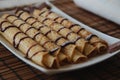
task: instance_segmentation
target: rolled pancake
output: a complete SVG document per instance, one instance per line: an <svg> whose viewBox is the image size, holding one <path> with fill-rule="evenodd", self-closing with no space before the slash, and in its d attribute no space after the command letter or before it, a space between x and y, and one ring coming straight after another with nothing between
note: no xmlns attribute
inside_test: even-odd
<svg viewBox="0 0 120 80"><path fill-rule="evenodd" d="M70 30L64 27L59 24L54 22L55 21L52 21L49 19L39 16L40 17L38 19L42 22L44 22L44 24L50 27L58 33L60 34L69 40L75 42L76 45L78 50L82 53L84 53L86 56L90 56L94 54L95 52L96 54L96 48L90 44L83 38L81 38L81 37ZM89 48L85 48L88 46L91 46Z"/></svg>
<svg viewBox="0 0 120 80"><path fill-rule="evenodd" d="M98 37L98 36L93 34L80 26L81 25L76 24L71 21L67 19L62 17L62 16L59 15L54 12L53 12L46 8L44 8L40 10L36 9L35 12L37 15L42 15L40 16L46 17L57 22L61 24L67 28L72 30L74 32L78 34L82 37L89 41L90 43L96 47L98 52L101 53L105 53L107 51L108 47L108 46L107 42L106 42Z"/></svg>
<svg viewBox="0 0 120 80"><path fill-rule="evenodd" d="M17 49L18 49L27 56L25 57L30 59L37 64L44 67L50 68L54 68L58 66L58 63L55 57L54 57L49 54L48 53L43 47L39 45L34 41L26 35L20 31L17 27L13 25L4 19L0 18L0 29L1 33L5 38L6 39Z"/></svg>
<svg viewBox="0 0 120 80"><path fill-rule="evenodd" d="M72 44L74 43L69 42L69 45L68 42L68 40L67 40L60 35L54 31L52 30L48 27L42 24L28 13L21 10L22 11L20 11L17 13L15 14L22 19L30 24L39 30L41 31L39 32L41 32L46 36L48 37L57 44L57 45L62 46L65 45L64 47L62 48L63 52L67 54L68 55L70 60L72 60L74 62L78 61L77 60L77 59L80 60L79 58L83 58L81 59L85 58L86 60L86 56L82 55L79 51L79 55L76 53L73 52L77 49L75 49L75 45ZM73 60L73 56L74 58L76 54L77 55L79 56L75 58L78 58L75 60L76 59ZM22 15L18 16L20 14L18 13L22 13L20 12L24 13L23 17ZM67 44L66 46L65 44L66 44Z"/></svg>
<svg viewBox="0 0 120 80"><path fill-rule="evenodd" d="M56 58L58 58L60 64L64 64L63 63L65 64L65 62L68 62L67 57L64 53L60 52L61 48L60 47L56 45L45 36L36 29L27 23L26 23L20 19L13 15L7 14L5 14L1 17L6 19L15 25L19 28L30 37L36 41L49 51L52 55L56 56ZM21 26L20 27L21 24L25 24Z"/></svg>
<svg viewBox="0 0 120 80"><path fill-rule="evenodd" d="M66 28L62 28L64 27L56 23L54 23L54 22L50 20L48 22L48 19L43 17L39 16L36 17L40 17L39 18L41 22L45 21L45 23L44 24L48 26L53 26L50 28L53 28L53 30L58 31L59 31L59 32L62 36L66 37L66 36L66 35L70 34L69 37L67 37L71 42L72 41L76 41L77 48L83 53L88 56L93 55L95 53L96 53L95 47L88 43L86 42L88 41L86 41L78 36L78 35L70 31L70 30ZM16 12L18 13L17 14L20 18L21 16L24 20L28 21L30 19L26 18L31 16L28 16L28 13L21 10ZM84 48L86 47L89 46L91 47L88 49ZM36 15L36 14L37 13L33 14ZM60 32L61 31L63 32ZM71 34L72 33L72 36Z"/></svg>

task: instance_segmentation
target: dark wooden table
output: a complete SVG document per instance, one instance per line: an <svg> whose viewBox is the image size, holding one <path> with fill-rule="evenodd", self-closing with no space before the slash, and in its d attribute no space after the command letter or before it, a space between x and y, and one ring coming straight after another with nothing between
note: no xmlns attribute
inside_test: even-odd
<svg viewBox="0 0 120 80"><path fill-rule="evenodd" d="M120 80L120 55L119 53L113 57L95 65L83 69L70 72L62 73L63 74L47 75L26 64L20 60L16 57L4 47L0 44L0 80ZM77 7L71 0L57 0L53 2L56 6L65 12L69 15L84 23L85 24L89 25L91 27L104 33L115 37L120 39L120 26L107 20L100 17L96 15L82 9Z"/></svg>

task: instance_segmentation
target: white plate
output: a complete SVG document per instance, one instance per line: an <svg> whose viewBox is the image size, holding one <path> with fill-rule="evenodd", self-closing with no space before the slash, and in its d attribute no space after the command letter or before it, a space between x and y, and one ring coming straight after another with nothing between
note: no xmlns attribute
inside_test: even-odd
<svg viewBox="0 0 120 80"><path fill-rule="evenodd" d="M95 64L109 58L113 56L119 52L120 52L120 50L117 51L112 53L108 53L98 56L95 57L90 59L87 61L82 63L69 65L64 66L58 69L46 69L36 64L29 60L28 60L25 58L24 57L21 52L15 49L12 45L7 42L9 41L6 41L0 34L0 43L3 45L9 50L16 56L23 61L28 64L41 71L47 74L61 73L62 72L70 71L74 70L79 69L90 66L91 65ZM67 18L75 23L79 24L83 27L97 35L101 38L107 41L109 45L113 44L119 41L120 41L120 39L114 38L102 33L91 28L86 25L85 25L69 16L61 11L50 3L51 2L46 1L46 2L50 7L51 5L52 11L53 11L61 15L62 16L66 17Z"/></svg>
<svg viewBox="0 0 120 80"><path fill-rule="evenodd" d="M43 0L0 0L0 9L9 8L17 6L21 6L28 5L35 3L39 3L37 2L42 3L45 1ZM28 4L28 2L29 2L29 3Z"/></svg>

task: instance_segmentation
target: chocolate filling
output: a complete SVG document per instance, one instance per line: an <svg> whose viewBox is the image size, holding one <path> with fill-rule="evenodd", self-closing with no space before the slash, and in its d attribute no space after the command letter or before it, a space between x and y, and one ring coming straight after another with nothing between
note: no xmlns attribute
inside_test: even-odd
<svg viewBox="0 0 120 80"><path fill-rule="evenodd" d="M12 24L13 23L17 20L19 19L17 19L13 20Z"/></svg>
<svg viewBox="0 0 120 80"><path fill-rule="evenodd" d="M60 23L61 25L65 20L69 20L67 19L62 19Z"/></svg>
<svg viewBox="0 0 120 80"><path fill-rule="evenodd" d="M48 42L52 42L51 41L47 41L42 45L45 46Z"/></svg>
<svg viewBox="0 0 120 80"><path fill-rule="evenodd" d="M54 55L52 54L60 48L56 48L51 50L48 52L52 55ZM43 45L43 48L48 42L52 42L50 41L46 41Z"/></svg>
<svg viewBox="0 0 120 80"><path fill-rule="evenodd" d="M61 30L65 28L66 27L61 27L57 32L57 33L61 31Z"/></svg>
<svg viewBox="0 0 120 80"><path fill-rule="evenodd" d="M31 29L35 29L35 27L29 27L25 32L26 34L28 30L29 31Z"/></svg>
<svg viewBox="0 0 120 80"><path fill-rule="evenodd" d="M80 37L79 37L73 42L75 43L80 39L82 38Z"/></svg>
<svg viewBox="0 0 120 80"><path fill-rule="evenodd" d="M46 20L50 20L47 18L46 18L42 21L43 24Z"/></svg>
<svg viewBox="0 0 120 80"><path fill-rule="evenodd" d="M21 41L27 38L30 38L28 37L24 37L22 38L21 38L19 42L18 41L18 45L17 43L14 47L18 49L19 45Z"/></svg>
<svg viewBox="0 0 120 80"><path fill-rule="evenodd" d="M30 16L24 20L26 21L25 22L27 22L27 20L31 19L29 18L35 18L31 16Z"/></svg>
<svg viewBox="0 0 120 80"><path fill-rule="evenodd" d="M2 24L6 22L9 22L7 21L2 21L0 24L0 29L2 32Z"/></svg>
<svg viewBox="0 0 120 80"><path fill-rule="evenodd" d="M52 13L52 11L49 11L47 15L44 17L46 17Z"/></svg>
<svg viewBox="0 0 120 80"><path fill-rule="evenodd" d="M40 13L39 16L40 16L46 12L47 11L44 11Z"/></svg>
<svg viewBox="0 0 120 80"><path fill-rule="evenodd" d="M76 26L80 26L77 24L71 24L73 25L69 26L69 30L70 29Z"/></svg>
<svg viewBox="0 0 120 80"><path fill-rule="evenodd" d="M10 17L15 15L9 15L4 18L8 19L6 18Z"/></svg>
<svg viewBox="0 0 120 80"><path fill-rule="evenodd" d="M86 39L87 40L89 41L93 36L97 36L93 34L91 34L87 36Z"/></svg>
<svg viewBox="0 0 120 80"><path fill-rule="evenodd" d="M3 29L2 28L1 26L1 32L3 32L12 27L17 27L12 25L7 27Z"/></svg>
<svg viewBox="0 0 120 80"><path fill-rule="evenodd" d="M68 37L71 33L75 33L73 32L69 32L66 36L67 39Z"/></svg>
<svg viewBox="0 0 120 80"><path fill-rule="evenodd" d="M20 13L19 13L17 17L21 18L21 15L25 12L23 11Z"/></svg>
<svg viewBox="0 0 120 80"><path fill-rule="evenodd" d="M56 48L51 50L48 52L52 55L60 48Z"/></svg>
<svg viewBox="0 0 120 80"><path fill-rule="evenodd" d="M59 16L55 18L54 21L55 21L60 18Z"/></svg>
<svg viewBox="0 0 120 80"><path fill-rule="evenodd" d="M74 42L68 41L69 42L65 42L65 43L60 46L63 47L64 47L70 44L74 44Z"/></svg>
<svg viewBox="0 0 120 80"><path fill-rule="evenodd" d="M49 15L54 12L50 11L49 11L48 15L49 13Z"/></svg>
<svg viewBox="0 0 120 80"><path fill-rule="evenodd" d="M46 34L45 32L45 36L47 36L51 31L50 29Z"/></svg>
<svg viewBox="0 0 120 80"><path fill-rule="evenodd" d="M19 28L23 25L27 23L23 23L18 26Z"/></svg>
<svg viewBox="0 0 120 80"><path fill-rule="evenodd" d="M55 40L55 44L56 43L62 38L65 38L61 36L59 37Z"/></svg>
<svg viewBox="0 0 120 80"><path fill-rule="evenodd" d="M37 35L41 34L39 31L38 33L34 35L33 39L35 39Z"/></svg>
<svg viewBox="0 0 120 80"><path fill-rule="evenodd" d="M24 33L22 32L18 32L14 35L13 40L13 44L14 48L16 45L15 40L17 35L21 33Z"/></svg>
<svg viewBox="0 0 120 80"><path fill-rule="evenodd" d="M35 24L37 21L36 20L32 23L31 24L31 25Z"/></svg>
<svg viewBox="0 0 120 80"><path fill-rule="evenodd" d="M41 28L46 27L42 25L41 27L40 25L38 30L41 30Z"/></svg>
<svg viewBox="0 0 120 80"><path fill-rule="evenodd" d="M26 58L28 58L29 54L28 56L30 49L39 44L35 44L33 45L27 50L26 54Z"/></svg>
<svg viewBox="0 0 120 80"><path fill-rule="evenodd" d="M78 35L80 31L84 30L84 28L80 28L77 33Z"/></svg>
<svg viewBox="0 0 120 80"><path fill-rule="evenodd" d="M18 12L19 11L23 11L29 13L29 11L22 8L17 8L17 10L15 12L16 15Z"/></svg>
<svg viewBox="0 0 120 80"><path fill-rule="evenodd" d="M21 39L20 40L17 45L15 42L15 39L18 34L23 32L18 32L14 35L13 40L13 45L15 48L19 48L18 47L21 41L25 38L28 38L26 37L25 37ZM17 26L11 26L13 25L9 26L3 29L1 28L2 33L3 32L12 27L16 28L15 27Z"/></svg>

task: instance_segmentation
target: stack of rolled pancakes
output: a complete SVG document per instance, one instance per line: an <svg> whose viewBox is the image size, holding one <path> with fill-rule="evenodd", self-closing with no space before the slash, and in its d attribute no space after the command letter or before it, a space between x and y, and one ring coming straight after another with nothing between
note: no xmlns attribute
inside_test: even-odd
<svg viewBox="0 0 120 80"><path fill-rule="evenodd" d="M99 54L106 53L108 48L108 44L103 40L98 37L97 35L93 34L80 26L81 25L75 24L69 20L59 15L47 8L41 8L43 9L35 8L34 9L31 13L31 10L30 12L23 9L19 9L13 14L3 14L1 18L0 19L0 34L6 38L15 48L19 50L24 54L26 58L31 60L37 64L43 67L48 68L59 68L60 66L77 63L83 62L94 56Z"/></svg>

